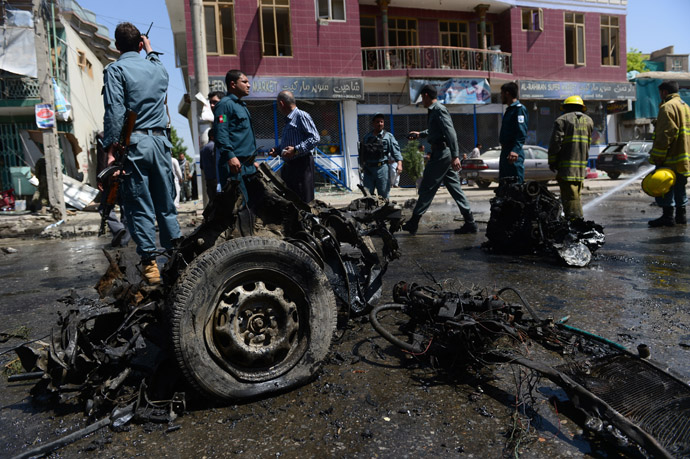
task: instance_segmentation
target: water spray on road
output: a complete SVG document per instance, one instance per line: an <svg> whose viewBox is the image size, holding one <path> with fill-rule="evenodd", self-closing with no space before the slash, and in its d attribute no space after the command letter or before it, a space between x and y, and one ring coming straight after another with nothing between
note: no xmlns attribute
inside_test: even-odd
<svg viewBox="0 0 690 459"><path fill-rule="evenodd" d="M615 187L610 189L600 196L597 197L593 200L587 203L583 207L583 212L596 206L600 203L627 186L634 181L645 175L652 170L654 166L650 166L650 167L643 169L638 170L636 174L620 184Z"/></svg>

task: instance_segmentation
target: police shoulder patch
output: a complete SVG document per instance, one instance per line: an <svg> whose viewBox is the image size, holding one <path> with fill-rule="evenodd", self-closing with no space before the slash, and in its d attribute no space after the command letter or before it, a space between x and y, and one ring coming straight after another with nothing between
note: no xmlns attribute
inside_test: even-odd
<svg viewBox="0 0 690 459"><path fill-rule="evenodd" d="M525 122L525 118L524 115L518 115L517 118L518 123L523 123Z"/></svg>
<svg viewBox="0 0 690 459"><path fill-rule="evenodd" d="M219 115L218 117L218 121L219 123L223 123L225 122L227 118L226 119L226 115Z"/></svg>

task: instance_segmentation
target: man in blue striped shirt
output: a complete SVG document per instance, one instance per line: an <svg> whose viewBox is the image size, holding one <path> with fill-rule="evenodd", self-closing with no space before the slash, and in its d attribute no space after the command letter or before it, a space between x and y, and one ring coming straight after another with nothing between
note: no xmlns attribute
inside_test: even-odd
<svg viewBox="0 0 690 459"><path fill-rule="evenodd" d="M289 91L281 91L277 97L278 110L286 116L286 122L279 147L271 150L271 155L276 157L280 154L285 163L282 169L281 176L286 185L292 190L306 203L313 201L314 197L314 176L315 168L312 153L321 138L310 115L296 107L296 101L294 95Z"/></svg>

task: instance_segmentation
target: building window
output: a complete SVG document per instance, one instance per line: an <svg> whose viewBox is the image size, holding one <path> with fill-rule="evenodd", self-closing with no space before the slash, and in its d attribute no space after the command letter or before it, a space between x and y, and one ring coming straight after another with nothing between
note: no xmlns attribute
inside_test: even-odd
<svg viewBox="0 0 690 459"><path fill-rule="evenodd" d="M289 0L260 0L260 18L261 26L262 54L265 56L292 56L290 24L290 7Z"/></svg>
<svg viewBox="0 0 690 459"><path fill-rule="evenodd" d="M441 46L456 47L469 47L469 42L468 25L466 22L448 21L439 21L440 42Z"/></svg>
<svg viewBox="0 0 690 459"><path fill-rule="evenodd" d="M372 16L360 16L360 29L361 43L362 47L377 47L377 38L376 17Z"/></svg>
<svg viewBox="0 0 690 459"><path fill-rule="evenodd" d="M609 16L601 15L601 45L602 55L601 64L611 66L619 66L619 19L615 16Z"/></svg>
<svg viewBox="0 0 690 459"><path fill-rule="evenodd" d="M494 38L494 28L492 23L486 23L485 25L486 35L485 33L486 39L486 48L493 47L495 43ZM480 24L478 22L476 26L477 28L477 47L482 49Z"/></svg>
<svg viewBox="0 0 690 459"><path fill-rule="evenodd" d="M389 44L394 47L409 46L417 46L418 42L417 27L417 19L395 18L389 18Z"/></svg>
<svg viewBox="0 0 690 459"><path fill-rule="evenodd" d="M326 20L335 20L344 21L346 17L345 14L345 0L317 0L317 4L318 18Z"/></svg>
<svg viewBox="0 0 690 459"><path fill-rule="evenodd" d="M93 72L92 63L88 60L84 51L77 50L77 63L80 69L84 72L88 74L90 78L93 78Z"/></svg>
<svg viewBox="0 0 690 459"><path fill-rule="evenodd" d="M585 65L585 38L584 17L584 13L570 13L566 12L564 16L565 44L565 60L567 65Z"/></svg>
<svg viewBox="0 0 690 459"><path fill-rule="evenodd" d="M540 8L534 8L532 9L522 9L522 31L543 31L543 10Z"/></svg>
<svg viewBox="0 0 690 459"><path fill-rule="evenodd" d="M676 72L682 72L683 70L683 63L681 58L672 58L671 67L671 71Z"/></svg>
<svg viewBox="0 0 690 459"><path fill-rule="evenodd" d="M206 35L206 45L208 54L221 55L236 55L236 50L234 8L234 0L203 0L204 24Z"/></svg>

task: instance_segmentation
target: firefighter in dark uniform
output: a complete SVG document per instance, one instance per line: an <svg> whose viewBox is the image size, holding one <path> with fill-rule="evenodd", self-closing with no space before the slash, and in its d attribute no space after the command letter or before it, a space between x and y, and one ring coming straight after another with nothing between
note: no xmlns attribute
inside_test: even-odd
<svg viewBox="0 0 690 459"><path fill-rule="evenodd" d="M436 88L431 85L425 85L420 92L424 106L428 109L428 129L421 132L411 131L408 136L413 139L419 137L426 138L431 146L430 158L425 167L419 189L419 196L410 220L403 225L403 229L413 235L416 234L421 217L429 207L439 187L443 183L458 207L464 218L464 225L455 230L455 234L477 233L477 227L470 208L469 202L461 188L461 182L457 173L461 167L457 136L449 113L445 106L438 102Z"/></svg>
<svg viewBox="0 0 690 459"><path fill-rule="evenodd" d="M501 88L501 95L502 103L508 106L503 116L499 139L501 146L501 151L499 163L499 187L501 183L501 180L509 177L515 177L516 183L524 183L524 156L523 147L526 137L528 118L526 107L521 104L518 99L518 88L517 84L513 82L505 83Z"/></svg>
<svg viewBox="0 0 690 459"><path fill-rule="evenodd" d="M559 185L564 213L567 219L583 218L583 211L581 201L581 193L586 170L593 126L593 120L585 114L586 108L580 96L574 95L565 99L562 108L565 113L555 120L548 153L549 168L557 174L556 179Z"/></svg>
<svg viewBox="0 0 690 459"><path fill-rule="evenodd" d="M391 157L396 161L398 174L402 171L402 162L403 160L398 142L391 133L384 130L385 119L383 114L379 113L374 115L372 122L374 130L366 134L360 147L360 163L363 173L363 185L372 195L376 189L380 196L387 199L389 197L390 183L389 157Z"/></svg>

